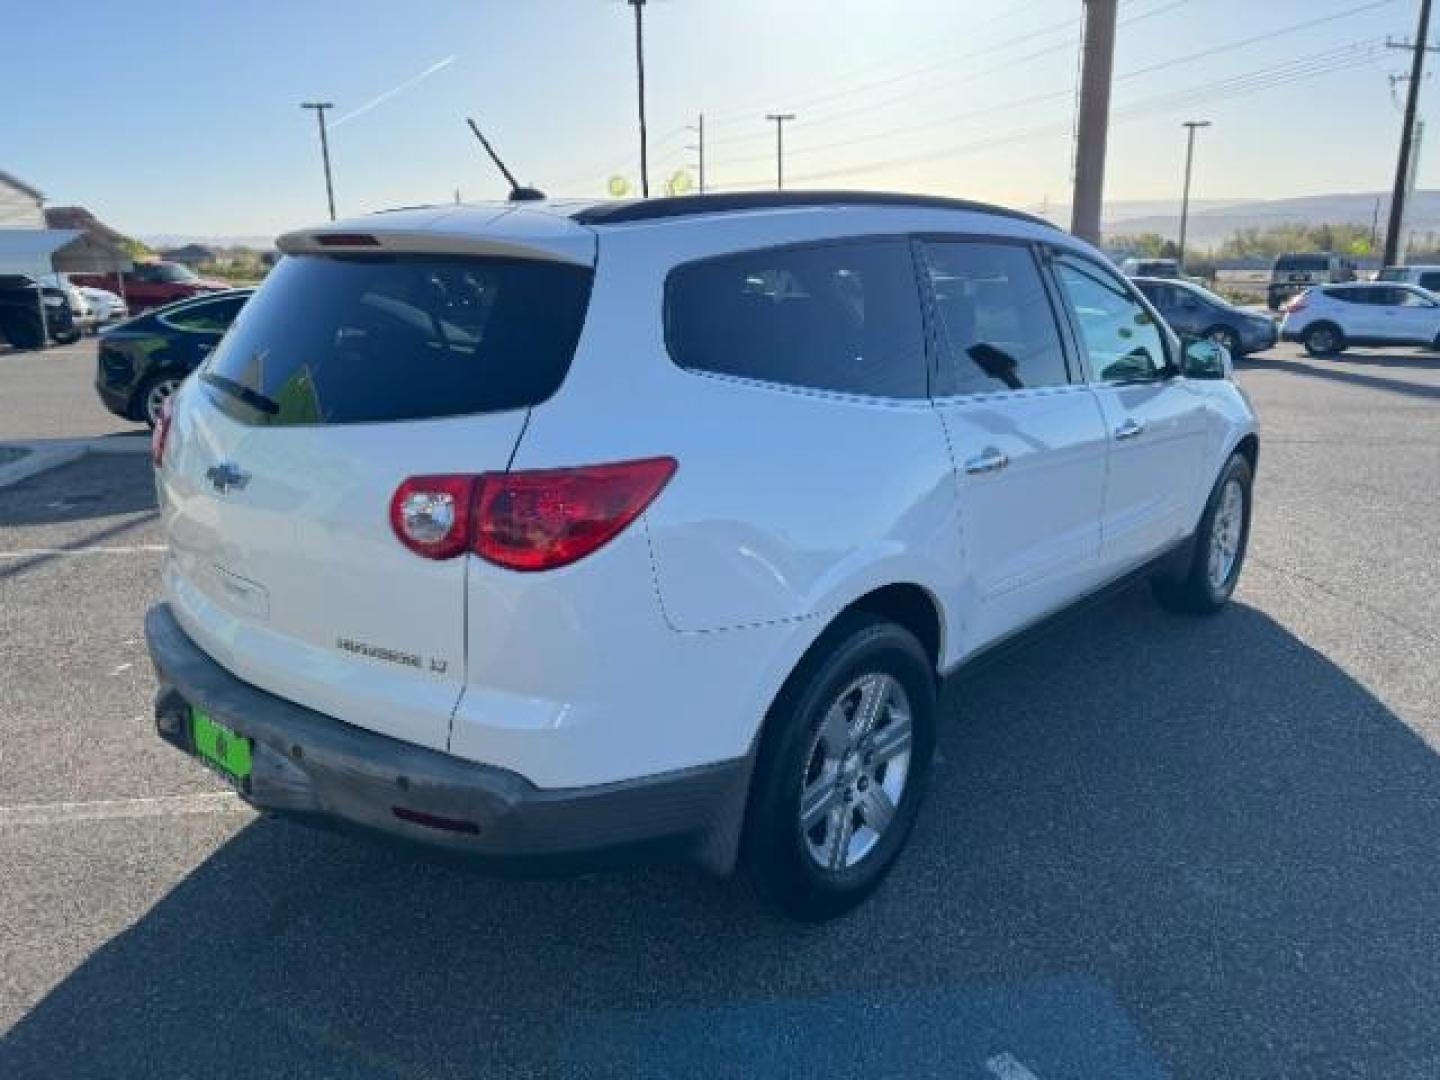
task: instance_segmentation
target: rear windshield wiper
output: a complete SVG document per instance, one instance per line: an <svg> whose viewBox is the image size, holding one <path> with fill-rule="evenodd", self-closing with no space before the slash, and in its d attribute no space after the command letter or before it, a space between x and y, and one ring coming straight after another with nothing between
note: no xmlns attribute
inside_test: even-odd
<svg viewBox="0 0 1440 1080"><path fill-rule="evenodd" d="M206 372L201 375L201 380L234 397L259 412L272 416L277 415L280 410L280 404L273 399L253 389L227 377L210 372Z"/></svg>

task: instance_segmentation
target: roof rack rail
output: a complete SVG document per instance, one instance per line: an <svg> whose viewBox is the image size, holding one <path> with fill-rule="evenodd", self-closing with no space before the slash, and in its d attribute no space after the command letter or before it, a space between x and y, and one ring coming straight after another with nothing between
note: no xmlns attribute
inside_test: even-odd
<svg viewBox="0 0 1440 1080"><path fill-rule="evenodd" d="M855 206L889 206L969 211L999 215L1055 228L1052 222L1025 212L974 201L940 196L889 192L830 190L799 190L687 195L633 200L619 200L593 205L576 213L572 219L585 225L605 225L656 220L705 214L794 207Z"/></svg>

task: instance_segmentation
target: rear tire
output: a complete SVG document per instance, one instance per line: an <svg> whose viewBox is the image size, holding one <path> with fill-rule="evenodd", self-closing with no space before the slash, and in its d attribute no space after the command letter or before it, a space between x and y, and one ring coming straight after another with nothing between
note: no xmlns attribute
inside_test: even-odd
<svg viewBox="0 0 1440 1080"><path fill-rule="evenodd" d="M55 335L54 339L57 344L64 345L70 345L80 341L83 335L83 331L77 328L62 334Z"/></svg>
<svg viewBox="0 0 1440 1080"><path fill-rule="evenodd" d="M182 377L169 373L162 372L147 378L135 394L132 412L134 419L144 422L152 429L157 425L160 415L159 410L165 402L179 387Z"/></svg>
<svg viewBox="0 0 1440 1080"><path fill-rule="evenodd" d="M742 842L742 860L751 883L762 898L793 919L819 921L839 916L861 902L879 886L907 841L924 794L935 743L936 682L933 664L916 637L899 625L862 612L843 614L799 665L772 706L761 739Z"/></svg>
<svg viewBox="0 0 1440 1080"><path fill-rule="evenodd" d="M1165 609L1200 614L1210 614L1220 611L1229 601L1243 566L1250 531L1253 477L1248 461L1238 453L1230 458L1215 484L1195 535L1191 555L1182 577L1156 577L1151 583L1154 597Z"/></svg>
<svg viewBox="0 0 1440 1080"><path fill-rule="evenodd" d="M1307 328L1302 336L1302 343L1309 354L1315 357L1327 357L1337 355L1345 350L1346 344L1343 333L1331 323L1317 323Z"/></svg>

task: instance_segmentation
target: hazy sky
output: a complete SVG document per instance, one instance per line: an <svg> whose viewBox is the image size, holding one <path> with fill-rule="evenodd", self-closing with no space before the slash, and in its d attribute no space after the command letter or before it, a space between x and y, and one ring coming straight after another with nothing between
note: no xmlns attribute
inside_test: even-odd
<svg viewBox="0 0 1440 1080"><path fill-rule="evenodd" d="M61 203L82 203L125 233L269 234L324 217L324 192L313 116L297 107L302 99L331 99L336 197L341 216L389 206L503 196L504 188L462 124L473 113L520 176L553 194L600 193L613 173L638 181L632 16L623 0L251 0L228 3L82 0L68 5L7 4L0 164ZM888 188L955 194L1022 206L1068 202L1081 0L651 0L645 13L653 186L693 159L684 125L706 112L711 187L768 186L774 174L773 110L799 114L786 131L786 178L796 186ZM1214 121L1198 140L1196 197L1269 197L1389 188L1400 122L1386 75L1406 70L1408 53L1383 48L1384 37L1413 35L1418 0L1121 0L1106 198L1175 198L1182 178L1184 118ZM1420 184L1440 180L1440 134L1421 160Z"/></svg>

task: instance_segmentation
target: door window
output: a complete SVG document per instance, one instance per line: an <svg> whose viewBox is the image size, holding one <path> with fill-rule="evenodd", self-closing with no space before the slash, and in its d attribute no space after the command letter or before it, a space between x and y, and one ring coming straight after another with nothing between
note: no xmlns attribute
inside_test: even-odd
<svg viewBox="0 0 1440 1080"><path fill-rule="evenodd" d="M1397 299L1399 306L1410 308L1429 308L1435 306L1434 303L1419 293L1406 289L1396 290L1399 294Z"/></svg>
<svg viewBox="0 0 1440 1080"><path fill-rule="evenodd" d="M224 333L248 299L248 295L239 295L192 304L162 316L162 321L174 328L194 332Z"/></svg>
<svg viewBox="0 0 1440 1080"><path fill-rule="evenodd" d="M682 368L802 387L895 398L924 398L927 394L923 326L910 246L907 241L888 239L757 250L678 266L667 279L664 316L667 347L673 360Z"/></svg>
<svg viewBox="0 0 1440 1080"><path fill-rule="evenodd" d="M1093 376L1098 381L1133 381L1164 377L1167 367L1167 356L1162 332L1151 314L1120 280L1090 261L1069 255L1060 255L1055 260L1056 275L1073 313Z"/></svg>
<svg viewBox="0 0 1440 1080"><path fill-rule="evenodd" d="M942 363L953 386L945 391L964 394L1064 385L1069 381L1061 340L1048 296L1031 250L1022 245L959 241L924 242L924 262L937 317Z"/></svg>

